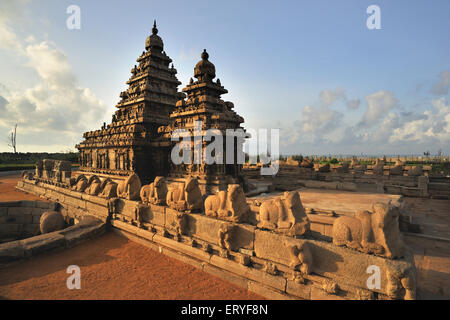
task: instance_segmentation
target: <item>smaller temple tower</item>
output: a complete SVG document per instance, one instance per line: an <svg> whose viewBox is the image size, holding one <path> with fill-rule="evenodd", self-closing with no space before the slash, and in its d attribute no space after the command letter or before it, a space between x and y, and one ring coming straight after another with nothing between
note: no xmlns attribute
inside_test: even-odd
<svg viewBox="0 0 450 320"><path fill-rule="evenodd" d="M243 139L234 137L233 150L226 150L227 129L246 131L240 125L245 120L233 110L234 106L232 102L222 100L221 95L228 92L221 84L219 79L215 80L216 73L214 64L209 61L209 55L205 49L201 55L201 59L194 68L194 76L197 80L190 79L190 83L182 91L187 94L187 98L179 100L176 104L176 109L170 114L171 124L159 129L165 139L170 139L175 129L184 129L190 132L192 137L191 150L191 163L176 165L171 162L169 170L169 177L176 180L191 176L197 177L200 185L204 192L210 193L220 190L225 189L228 183L241 183L240 179L242 167L238 162L238 152L243 150ZM223 163L207 164L203 156L200 164L194 162L195 138L201 143L201 150L202 156L206 146L211 142L201 141L207 129L216 129L223 137ZM231 162L227 161L227 153L232 153ZM201 122L201 128L195 127ZM173 142L172 147L177 143Z"/></svg>

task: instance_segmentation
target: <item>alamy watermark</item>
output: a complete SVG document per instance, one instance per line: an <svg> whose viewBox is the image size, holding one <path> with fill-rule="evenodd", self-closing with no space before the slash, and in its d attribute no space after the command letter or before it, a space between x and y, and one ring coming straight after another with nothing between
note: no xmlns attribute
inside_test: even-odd
<svg viewBox="0 0 450 320"><path fill-rule="evenodd" d="M367 268L366 273L371 274L368 278L366 282L367 288L372 290L375 289L380 290L381 288L381 271L379 266L373 265L371 265Z"/></svg>
<svg viewBox="0 0 450 320"><path fill-rule="evenodd" d="M69 290L77 289L81 289L81 271L79 266L75 265L71 265L67 267L66 273L71 274L67 279L66 281L66 285Z"/></svg>
<svg viewBox="0 0 450 320"><path fill-rule="evenodd" d="M377 30L381 29L381 10L379 6L377 5L371 5L367 7L366 13L370 15L367 19L366 21L366 25L369 30L372 30L377 29Z"/></svg>
<svg viewBox="0 0 450 320"><path fill-rule="evenodd" d="M66 13L70 15L67 19L66 21L66 25L69 30L80 29L81 29L81 10L79 6L75 5L71 5L67 7L66 12Z"/></svg>

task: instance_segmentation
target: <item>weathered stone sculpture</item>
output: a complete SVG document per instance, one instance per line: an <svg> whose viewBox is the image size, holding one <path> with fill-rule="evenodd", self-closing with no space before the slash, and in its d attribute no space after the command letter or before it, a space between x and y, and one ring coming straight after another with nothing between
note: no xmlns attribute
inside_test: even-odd
<svg viewBox="0 0 450 320"><path fill-rule="evenodd" d="M423 171L422 166L414 166L408 170L407 175L410 176L419 176L423 175Z"/></svg>
<svg viewBox="0 0 450 320"><path fill-rule="evenodd" d="M187 215L184 213L178 213L175 220L175 227L177 234L177 236L185 235L187 231Z"/></svg>
<svg viewBox="0 0 450 320"><path fill-rule="evenodd" d="M41 178L42 176L43 167L43 163L42 160L38 160L36 163L35 172L35 177L37 178Z"/></svg>
<svg viewBox="0 0 450 320"><path fill-rule="evenodd" d="M400 233L398 223L398 218L399 212L397 207L393 207L391 204L375 203L372 207L373 212L363 211L356 212L355 217L343 216L336 219L333 225L333 243L340 246L344 245L348 247L356 249L366 253L373 253L387 257L392 259L402 257L404 253L404 247L403 242L400 237Z"/></svg>
<svg viewBox="0 0 450 320"><path fill-rule="evenodd" d="M414 269L401 270L393 266L386 272L387 283L386 290L389 297L393 299L398 299L402 298L401 294L404 289L403 300L412 300L416 299L416 275Z"/></svg>
<svg viewBox="0 0 450 320"><path fill-rule="evenodd" d="M297 166L299 165L299 161L295 160L294 160L293 156L289 156L285 162L285 165L290 165Z"/></svg>
<svg viewBox="0 0 450 320"><path fill-rule="evenodd" d="M232 233L234 229L234 225L226 223L225 223L220 226L220 227L218 231L218 241L219 247L228 251L232 251L231 245L231 241Z"/></svg>
<svg viewBox="0 0 450 320"><path fill-rule="evenodd" d="M33 173L31 172L26 171L22 171L22 174L21 175L23 180L32 180L34 177Z"/></svg>
<svg viewBox="0 0 450 320"><path fill-rule="evenodd" d="M320 172L330 172L330 165L328 163L324 164L321 164L318 163L314 164L314 167L315 171Z"/></svg>
<svg viewBox="0 0 450 320"><path fill-rule="evenodd" d="M383 175L384 173L384 164L385 164L384 160L377 159L374 166L373 165L372 171L374 175Z"/></svg>
<svg viewBox="0 0 450 320"><path fill-rule="evenodd" d="M303 235L309 230L310 224L301 201L299 193L295 191L290 192L285 192L283 196L262 203L259 211L260 221L257 226L260 228L264 228L279 231L291 235Z"/></svg>
<svg viewBox="0 0 450 320"><path fill-rule="evenodd" d="M116 198L117 196L117 183L114 182L110 179L108 178L104 180L101 185L101 191L99 195L100 197L108 199Z"/></svg>
<svg viewBox="0 0 450 320"><path fill-rule="evenodd" d="M234 222L242 222L247 220L250 208L246 201L245 195L242 188L239 184L229 184L227 192L224 190L220 191L215 195L208 196L205 201L205 213L207 216L218 217L218 218Z"/></svg>
<svg viewBox="0 0 450 320"><path fill-rule="evenodd" d="M141 183L139 178L136 174L132 174L126 179L121 182L120 183L117 187L117 196L124 199L131 200L138 200L139 198L141 187Z"/></svg>
<svg viewBox="0 0 450 320"><path fill-rule="evenodd" d="M335 167L334 170L334 172L339 174L348 173L349 171L349 164L344 162L345 163L340 164L340 165Z"/></svg>
<svg viewBox="0 0 450 320"><path fill-rule="evenodd" d="M398 159L397 159L394 166L389 169L389 174L392 175L403 175L403 170L404 162Z"/></svg>
<svg viewBox="0 0 450 320"><path fill-rule="evenodd" d="M88 180L85 176L81 174L76 178L75 183L72 187L72 190L80 192L84 192L85 190L88 186Z"/></svg>
<svg viewBox="0 0 450 320"><path fill-rule="evenodd" d="M314 165L308 158L304 158L302 162L300 163L300 167L307 168L313 168L314 166Z"/></svg>
<svg viewBox="0 0 450 320"><path fill-rule="evenodd" d="M303 275L307 275L311 273L313 261L313 257L311 251L307 242L304 242L298 245L289 246L289 251L291 255L291 259L290 266L293 270L299 270Z"/></svg>
<svg viewBox="0 0 450 320"><path fill-rule="evenodd" d="M150 203L158 205L166 205L166 199L168 190L166 182L164 177L159 176L155 178L153 183L146 185L141 188L140 195L141 201L145 203Z"/></svg>
<svg viewBox="0 0 450 320"><path fill-rule="evenodd" d="M40 218L40 230L42 234L43 234L60 230L64 229L65 225L65 223L64 218L60 212L54 211L50 211L43 213L41 217Z"/></svg>
<svg viewBox="0 0 450 320"><path fill-rule="evenodd" d="M169 188L169 192L168 190L166 200L167 205L173 209L180 211L200 211L203 206L202 199L202 195L198 183L197 179L190 177L186 178L184 183L175 188Z"/></svg>
<svg viewBox="0 0 450 320"><path fill-rule="evenodd" d="M350 168L356 173L362 173L366 171L367 167L366 165L361 164L359 160L355 157L351 159Z"/></svg>
<svg viewBox="0 0 450 320"><path fill-rule="evenodd" d="M90 177L88 181L88 186L85 191L88 194L97 196L101 191L101 187L102 183L98 176L94 175Z"/></svg>

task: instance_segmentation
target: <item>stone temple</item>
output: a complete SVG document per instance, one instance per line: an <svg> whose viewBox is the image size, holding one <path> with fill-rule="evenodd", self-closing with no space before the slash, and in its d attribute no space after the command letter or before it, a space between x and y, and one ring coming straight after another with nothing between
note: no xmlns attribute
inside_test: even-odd
<svg viewBox="0 0 450 320"><path fill-rule="evenodd" d="M216 77L216 71L205 49L194 69L194 77L181 92L171 60L165 53L155 23L143 52L132 69L128 89L120 94L121 99L110 123L99 130L85 133L83 142L79 144L81 169L73 173L70 162L47 159L37 163L35 174L25 171L17 185L17 189L42 197L51 203L24 201L0 203L0 213L7 214L3 228L11 233L0 235L0 239L15 239L0 245L0 262L26 258L56 248L68 248L110 230L173 257L270 299L416 299L416 272L414 252L408 247L401 230L418 231L400 194L342 193L338 189L360 191L359 186L387 190L406 190L405 195L425 197L428 193L427 179L420 170L407 169L407 176L403 175L404 165L399 162L394 168L386 167L384 159L369 167L353 161L351 166L342 164L336 167L292 159L279 163L281 171L267 184L266 176L251 181L267 189L246 192L245 176L253 175L253 168L241 167L240 153L246 132L240 127L244 120L233 109L233 104L222 100L221 95L228 92ZM179 146L173 138L179 133L181 128L191 139L183 141L190 147L179 149L183 156L190 152L191 161L178 164L172 153ZM225 148L217 148L213 158L225 158L226 162L192 161L200 153L207 152L212 143ZM379 277L380 285L369 285L369 271L375 266ZM197 138L213 131L227 134L222 141L215 134L212 141ZM329 192L310 193L300 185L335 189ZM227 140L231 135L235 143L228 149ZM262 169L259 163L254 170ZM237 136L229 132L241 132Z"/></svg>
<svg viewBox="0 0 450 320"><path fill-rule="evenodd" d="M135 173L143 184L149 183L157 176L164 176L175 181L190 176L195 176L203 190L208 192L225 188L228 182L242 182L240 175L242 167L237 161L237 150L242 150L242 139L235 139L234 152L234 160L232 164L206 164L204 160L198 163L174 165L170 159L171 151L176 142L171 141L172 132L177 129L185 129L193 133L195 121L202 121L201 135L207 129L218 129L224 134L226 129L238 129L245 120L233 111L233 103L221 100L220 96L228 92L221 84L219 79L215 80L216 74L214 64L209 61L209 56L205 49L194 70L195 82L191 77L190 84L180 93L177 89L181 83L176 76L177 72L170 57L165 53L163 41L158 34L155 20L151 35L146 39L145 49L137 60L138 64L131 69L131 76L127 83L129 87L126 91L120 93L120 99L110 124L104 123L101 129L84 133L84 140L76 146L80 153L80 171L109 177L115 179ZM203 151L207 143L202 144Z"/></svg>

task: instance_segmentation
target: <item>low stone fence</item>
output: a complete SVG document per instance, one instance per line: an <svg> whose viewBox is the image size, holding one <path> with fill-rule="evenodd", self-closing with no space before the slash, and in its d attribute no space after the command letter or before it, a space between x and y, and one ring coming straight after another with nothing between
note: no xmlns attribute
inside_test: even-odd
<svg viewBox="0 0 450 320"><path fill-rule="evenodd" d="M40 195L50 200L59 202L64 215L80 221L87 215L91 215L105 222L109 222L115 231L131 239L228 281L271 299L409 299L415 297L415 268L413 258L409 253L400 259L392 260L380 256L365 254L349 248L337 246L329 242L334 218L316 214L307 214L312 227L307 236L301 238L263 229L256 226L258 219L258 210L254 205L247 223L234 223L207 216L201 213L181 212L165 206L145 203L137 201L115 198L109 200L53 185L24 180L18 183L18 189ZM380 278L380 286L368 287L369 270L376 270ZM68 235L63 235L63 240L58 233L46 241L66 243ZM22 242L20 249L27 245Z"/></svg>
<svg viewBox="0 0 450 320"><path fill-rule="evenodd" d="M168 255L200 268L204 271L227 280L270 299L380 299L403 298L405 293L398 292L399 296L395 296L392 291L403 277L414 277L415 269L412 257L408 256L400 260L391 260L376 256L364 254L347 248L338 247L329 242L310 239L298 239L258 228L249 224L236 224L229 237L230 251L221 247L221 231L229 222L211 218L200 214L185 214L185 228L180 235L178 219L181 213L167 207L153 205L143 206L136 202L119 199L111 223L118 232L127 237ZM308 246L312 256L310 274L302 274L296 269L297 257L292 252L296 248ZM331 230L331 218L318 216L312 218L313 224L312 230L324 236ZM367 284L368 275L367 271L370 265L380 269L381 285L380 289L368 289ZM136 214L137 210L142 210L141 219Z"/></svg>
<svg viewBox="0 0 450 320"><path fill-rule="evenodd" d="M40 233L39 226L41 215L46 211L52 211L57 209L57 204L43 201L11 201L9 202L0 202L0 243L20 239L36 236Z"/></svg>
<svg viewBox="0 0 450 320"><path fill-rule="evenodd" d="M32 237L23 240L11 241L6 243L0 244L0 264L6 264L18 259L29 258L33 256L47 251L71 247L81 242L91 238L97 236L105 231L105 224L98 220L87 216L77 224L61 230Z"/></svg>
<svg viewBox="0 0 450 320"><path fill-rule="evenodd" d="M436 193L433 188L429 188L430 182L430 178L426 176L388 175L390 174L378 175L367 173L354 173L318 172L310 169L287 165L280 165L278 173L273 179L273 185L276 190L293 190L302 187L337 190L381 193L402 195L414 197L433 197ZM450 198L450 192L444 195L438 195L441 197Z"/></svg>

